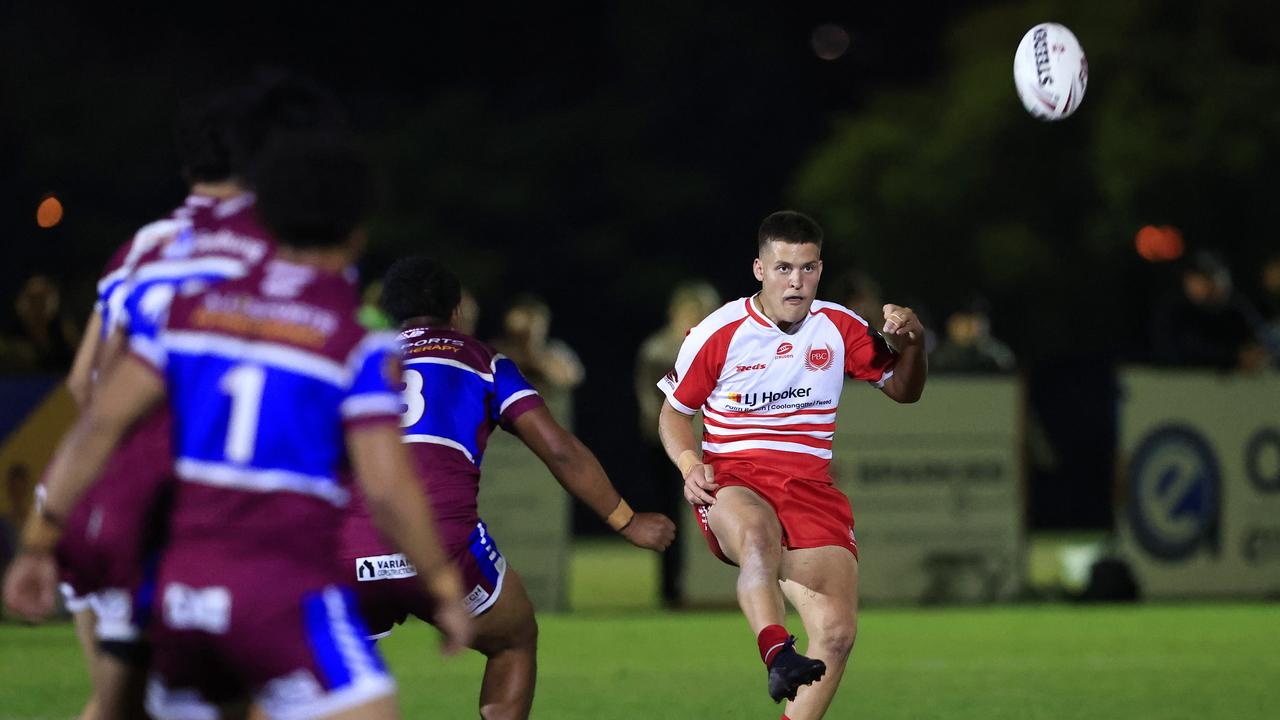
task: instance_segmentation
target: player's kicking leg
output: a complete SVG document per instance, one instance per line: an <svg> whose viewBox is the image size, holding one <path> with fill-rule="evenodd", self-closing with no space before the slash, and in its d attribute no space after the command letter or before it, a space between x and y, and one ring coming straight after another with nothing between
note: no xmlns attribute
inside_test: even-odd
<svg viewBox="0 0 1280 720"><path fill-rule="evenodd" d="M492 607L475 619L476 636L471 646L486 656L487 662L480 694L480 714L486 720L522 720L529 717L535 691L537 639L538 630L533 607L520 576L510 567L505 572L501 594Z"/></svg>
<svg viewBox="0 0 1280 720"><path fill-rule="evenodd" d="M821 681L800 689L786 710L786 717L792 720L810 720L822 717L836 692L856 637L857 611L858 561L845 547L828 547L788 550L783 553L781 572L783 593L800 614L809 638L806 654L825 663L827 671Z"/></svg>
<svg viewBox="0 0 1280 720"><path fill-rule="evenodd" d="M740 567L737 585L738 601L758 642L761 657L769 671L769 693L775 701L795 698L798 688L818 680L825 671L824 662L797 654L793 648L794 641L783 625L785 621L784 599L779 586L780 568L783 558L781 527L773 508L758 495L744 486L721 487L707 515L709 525L726 556Z"/></svg>

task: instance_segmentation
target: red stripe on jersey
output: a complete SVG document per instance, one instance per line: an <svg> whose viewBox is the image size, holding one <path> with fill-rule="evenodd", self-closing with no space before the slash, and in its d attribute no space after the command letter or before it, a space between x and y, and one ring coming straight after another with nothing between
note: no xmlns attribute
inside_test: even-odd
<svg viewBox="0 0 1280 720"><path fill-rule="evenodd" d="M812 415L835 414L837 410L834 406L826 409L809 409L797 410L781 413L766 413L736 412L713 410L717 414L730 418L747 417L784 418L799 415Z"/></svg>
<svg viewBox="0 0 1280 720"><path fill-rule="evenodd" d="M714 332L700 348L681 378L677 380L678 384L673 393L677 401L689 408L700 408L714 390L725 363L729 346L733 336L746 318L741 318L723 326Z"/></svg>
<svg viewBox="0 0 1280 720"><path fill-rule="evenodd" d="M821 449L832 449L832 438L817 438L805 435L778 433L780 434L767 434L717 435L704 430L704 442L720 444L733 442L752 441L769 441L795 443Z"/></svg>
<svg viewBox="0 0 1280 720"><path fill-rule="evenodd" d="M836 426L835 422L829 423L791 423L779 425L768 425L757 423L751 423L731 424L717 421L704 413L703 420L705 425L729 429L762 429L801 432L833 432Z"/></svg>
<svg viewBox="0 0 1280 720"><path fill-rule="evenodd" d="M845 342L845 373L852 378L874 382L878 382L894 365L897 357L889 347L881 335L870 328L869 324L852 313L829 307L825 307L818 310L836 326Z"/></svg>

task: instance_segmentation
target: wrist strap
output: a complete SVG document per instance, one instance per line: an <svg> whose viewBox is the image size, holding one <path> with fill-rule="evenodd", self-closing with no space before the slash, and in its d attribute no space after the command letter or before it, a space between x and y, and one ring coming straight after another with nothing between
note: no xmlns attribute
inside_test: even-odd
<svg viewBox="0 0 1280 720"><path fill-rule="evenodd" d="M620 499L618 504L606 519L607 524L615 531L620 531L626 528L630 524L634 517L635 513L624 499Z"/></svg>
<svg viewBox="0 0 1280 720"><path fill-rule="evenodd" d="M686 450L677 458L677 465L680 471L682 477L687 476L690 470L695 466L702 463L701 459L693 450Z"/></svg>

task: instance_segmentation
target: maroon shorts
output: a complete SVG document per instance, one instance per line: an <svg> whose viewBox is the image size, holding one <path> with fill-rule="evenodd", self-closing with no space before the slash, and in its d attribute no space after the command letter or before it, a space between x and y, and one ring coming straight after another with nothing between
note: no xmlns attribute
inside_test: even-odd
<svg viewBox="0 0 1280 720"><path fill-rule="evenodd" d="M753 491L772 507L782 526L782 544L788 550L832 546L844 547L858 559L858 550L854 529L854 519L848 498L829 482L791 476L775 469L748 462L715 463L715 482L722 487L741 486ZM724 553L708 522L708 506L693 506L695 517L712 553L724 563L735 565Z"/></svg>
<svg viewBox="0 0 1280 720"><path fill-rule="evenodd" d="M63 580L79 596L104 590L133 589L141 580L144 561L159 545L163 518L162 506L172 486L173 464L170 448L170 425L168 411L162 409L145 418L126 436L108 461L101 476L69 516L57 552Z"/></svg>
<svg viewBox="0 0 1280 720"><path fill-rule="evenodd" d="M403 623L410 615L431 623L435 608L434 600L424 593L415 570L399 552L379 555L343 558L341 568L344 575L343 581L354 583L361 613L365 619L372 638L376 639L387 636L395 625ZM500 554L483 521L479 521L465 543L451 550L449 558L460 571L465 594L464 601L473 616L478 616L490 608L500 596L506 569L506 559Z"/></svg>
<svg viewBox="0 0 1280 720"><path fill-rule="evenodd" d="M331 565L307 569L288 557L273 558L267 550L259 554L204 551L184 546L167 550L160 569L157 590L157 621L152 630L153 656L147 703L148 711L157 718L209 717L212 706L251 698L274 718L306 718L328 715L393 693L395 685L367 635L350 588L325 583L332 575Z"/></svg>

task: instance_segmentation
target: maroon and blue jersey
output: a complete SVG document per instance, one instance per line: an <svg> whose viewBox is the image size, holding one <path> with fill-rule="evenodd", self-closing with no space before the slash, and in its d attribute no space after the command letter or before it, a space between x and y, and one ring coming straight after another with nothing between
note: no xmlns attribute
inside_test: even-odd
<svg viewBox="0 0 1280 720"><path fill-rule="evenodd" d="M353 592L339 587L333 560L350 487L336 472L344 450L345 428L370 423L399 422L399 355L393 334L367 334L355 319L360 300L353 279L275 258L247 276L202 288L194 281L183 282L154 324L146 312L131 318L130 351L164 375L172 418L175 485L167 545L161 557L155 591L160 619L154 630L153 681L148 690L148 707L156 717L217 717L215 704L248 691L272 717L321 717L387 695L394 687L356 612Z"/></svg>
<svg viewBox="0 0 1280 720"><path fill-rule="evenodd" d="M541 397L525 379L513 361L474 338L449 328L415 327L400 332L399 341L403 369L402 418L403 441L408 444L426 486L446 551L465 545L480 521L477 506L480 477L480 467L490 435L500 426L508 429L519 415L545 405ZM344 556L362 555L388 549L371 525L358 497L344 531Z"/></svg>
<svg viewBox="0 0 1280 720"><path fill-rule="evenodd" d="M129 241L120 246L108 262L97 284L95 308L102 319L102 331L105 336L114 327L123 327L118 318L129 289L129 277L143 257L152 255L157 248L166 244L191 226L191 220L196 214L217 204L217 200L206 196L192 194L185 199L183 204L171 212L169 216L147 224L138 230Z"/></svg>
<svg viewBox="0 0 1280 720"><path fill-rule="evenodd" d="M103 470L103 480L95 485L68 518L67 530L59 547L59 560L67 582L76 593L102 593L124 599L99 603L99 637L111 640L131 640L137 636L130 590L138 584L144 558L153 551L162 519L158 512L159 501L172 477L169 412L162 407L132 427ZM104 337L137 315L137 322L153 328L176 288L189 281L213 282L245 276L273 253L274 243L254 215L254 197L248 193L225 199L193 194L168 216L144 226L116 252L99 283L97 309L101 317Z"/></svg>
<svg viewBox="0 0 1280 720"><path fill-rule="evenodd" d="M228 199L220 200L192 195L171 219L158 223L145 237L161 237L160 241L136 243L130 254L137 255L123 268L128 271L120 287L105 306L104 327L128 327L136 315L151 315L142 321L154 324L156 316L166 308L175 290L183 284L195 281L209 283L246 277L254 268L261 266L274 252L275 243L256 217L254 195L246 193Z"/></svg>
<svg viewBox="0 0 1280 720"><path fill-rule="evenodd" d="M321 546L335 541L341 509L348 503L349 490L335 472L344 451L343 428L357 423L398 420L400 399L395 387L399 353L391 333L366 334L354 317L360 300L353 279L273 259L249 276L203 289L190 285L177 291L166 314L152 324L150 313L135 314L131 326L131 350L165 375L173 424L174 470L179 482L171 523L171 542L196 541L252 548L255 556L278 552L313 566L327 565Z"/></svg>

